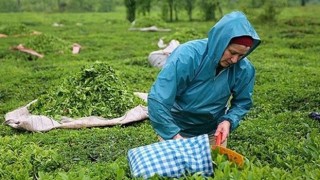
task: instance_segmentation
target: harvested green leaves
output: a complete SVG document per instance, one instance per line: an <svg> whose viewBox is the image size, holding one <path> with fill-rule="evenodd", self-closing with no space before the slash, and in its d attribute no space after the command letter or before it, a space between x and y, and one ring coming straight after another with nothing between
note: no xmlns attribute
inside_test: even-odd
<svg viewBox="0 0 320 180"><path fill-rule="evenodd" d="M74 76L67 79L59 86L39 98L37 102L30 107L31 113L51 116L58 120L60 116L76 117L97 116L108 118L120 117L128 110L144 102L141 100L128 90L125 83L117 76L113 68L104 63L97 62L90 66L83 67L81 71Z"/></svg>
<svg viewBox="0 0 320 180"><path fill-rule="evenodd" d="M21 43L24 48L34 51L38 54L40 54L46 56L51 54L55 55L56 54L65 54L70 53L70 55L72 51L71 48L72 43L66 41L55 36L46 34L37 34L39 35L28 36L27 42ZM29 53L13 51L7 51L9 52L3 55L8 59L17 59L30 60L34 60L39 57L37 56L32 55Z"/></svg>
<svg viewBox="0 0 320 180"><path fill-rule="evenodd" d="M204 38L206 35L199 32L197 29L193 28L184 28L180 29L177 29L175 33L168 35L163 38L166 42L169 41L171 41L173 39L180 41L182 43L192 40L197 39Z"/></svg>
<svg viewBox="0 0 320 180"><path fill-rule="evenodd" d="M29 29L26 25L22 24L13 24L9 25L5 25L0 27L0 33L8 35L17 35L30 34L32 32L31 29Z"/></svg>
<svg viewBox="0 0 320 180"><path fill-rule="evenodd" d="M57 37L52 35L40 34L41 35L37 35L30 37L30 38L24 45L25 47L30 48L42 54L59 53L64 53L68 52L71 53L71 47L72 43L65 41Z"/></svg>
<svg viewBox="0 0 320 180"><path fill-rule="evenodd" d="M158 17L152 17L145 16L141 17L135 20L134 25L134 27L139 28L139 27L141 28L146 27L155 26L159 28L167 28L167 23L165 21Z"/></svg>

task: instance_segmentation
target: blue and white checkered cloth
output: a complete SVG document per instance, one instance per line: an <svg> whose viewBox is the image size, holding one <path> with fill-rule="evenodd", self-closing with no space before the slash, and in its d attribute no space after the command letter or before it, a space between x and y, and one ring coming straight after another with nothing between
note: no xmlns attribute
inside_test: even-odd
<svg viewBox="0 0 320 180"><path fill-rule="evenodd" d="M156 143L144 146L131 149L128 152L128 159L132 176L135 177L141 177L145 179L153 176L157 174L162 177L179 177L185 174L190 173L194 173L199 172L206 176L211 176L213 173L213 167L212 163L211 152L208 135L203 135L199 136L185 139L169 140Z"/></svg>

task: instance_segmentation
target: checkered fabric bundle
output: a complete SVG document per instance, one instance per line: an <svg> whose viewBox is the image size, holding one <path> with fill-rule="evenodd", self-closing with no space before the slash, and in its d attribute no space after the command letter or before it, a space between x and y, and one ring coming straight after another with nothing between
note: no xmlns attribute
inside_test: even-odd
<svg viewBox="0 0 320 180"><path fill-rule="evenodd" d="M184 139L170 140L160 142L136 148L130 149L128 152L128 159L132 176L135 177L141 177L145 179L149 178L156 174L162 177L179 177L187 173L192 173L201 172L205 176L211 176L213 173L213 168L211 156L211 152L210 148L208 135L202 135L196 137Z"/></svg>

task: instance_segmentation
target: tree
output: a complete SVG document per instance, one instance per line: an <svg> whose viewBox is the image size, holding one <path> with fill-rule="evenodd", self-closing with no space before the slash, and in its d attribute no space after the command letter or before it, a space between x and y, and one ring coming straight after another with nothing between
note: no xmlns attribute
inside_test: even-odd
<svg viewBox="0 0 320 180"><path fill-rule="evenodd" d="M173 14L174 0L167 0L168 5L169 9L169 14L170 22L174 21L173 20Z"/></svg>
<svg viewBox="0 0 320 180"><path fill-rule="evenodd" d="M17 0L17 6L19 12L21 8L21 0Z"/></svg>
<svg viewBox="0 0 320 180"><path fill-rule="evenodd" d="M215 14L216 7L216 3L215 1L217 0L200 0L199 4L200 8L202 11L203 12L204 20L208 21L210 20L214 20L216 19Z"/></svg>
<svg viewBox="0 0 320 180"><path fill-rule="evenodd" d="M262 12L257 16L260 21L266 23L276 23L277 19L277 17L285 6L287 5L287 1L285 0L270 0L268 1L264 1L264 3L262 7Z"/></svg>
<svg viewBox="0 0 320 180"><path fill-rule="evenodd" d="M136 0L124 0L126 8L126 17L128 21L133 22L135 20L136 6Z"/></svg>
<svg viewBox="0 0 320 180"><path fill-rule="evenodd" d="M175 17L175 21L178 21L179 20L178 15L178 4L176 0L173 4L173 6Z"/></svg>
<svg viewBox="0 0 320 180"><path fill-rule="evenodd" d="M57 0L58 8L59 12L64 12L66 10L67 4L66 2L61 2L61 0Z"/></svg>
<svg viewBox="0 0 320 180"><path fill-rule="evenodd" d="M182 3L181 1L167 0L160 2L162 6L162 18L163 20L173 22L174 20L177 21L179 20L178 15L178 10L180 6L181 8ZM175 18L172 17L176 16L175 17Z"/></svg>
<svg viewBox="0 0 320 180"><path fill-rule="evenodd" d="M147 15L145 14L150 14L151 8L151 6L152 0L137 0L137 8L139 13L142 13L143 16Z"/></svg>
<svg viewBox="0 0 320 180"><path fill-rule="evenodd" d="M19 11L19 5L20 1L17 1L17 4L15 0L7 0L5 1L0 1L0 12L14 12Z"/></svg>
<svg viewBox="0 0 320 180"><path fill-rule="evenodd" d="M114 0L99 0L98 7L98 11L101 12L109 12L114 10L115 3Z"/></svg>
<svg viewBox="0 0 320 180"><path fill-rule="evenodd" d="M184 7L187 12L189 20L190 21L192 21L192 14L193 8L195 1L191 0L185 0L184 3L185 1Z"/></svg>
<svg viewBox="0 0 320 180"><path fill-rule="evenodd" d="M305 6L308 1L309 0L301 0L301 6Z"/></svg>

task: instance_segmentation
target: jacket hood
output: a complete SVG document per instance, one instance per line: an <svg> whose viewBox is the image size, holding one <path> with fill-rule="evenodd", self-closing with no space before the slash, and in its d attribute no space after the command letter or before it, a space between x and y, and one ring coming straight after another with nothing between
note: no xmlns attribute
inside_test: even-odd
<svg viewBox="0 0 320 180"><path fill-rule="evenodd" d="M206 59L212 62L214 67L216 67L220 60L224 52L232 38L246 35L252 37L254 41L252 46L248 52L244 57L250 54L253 50L257 48L261 41L258 35L246 17L243 13L239 11L235 11L224 16L212 27L208 34L207 51L207 55Z"/></svg>

